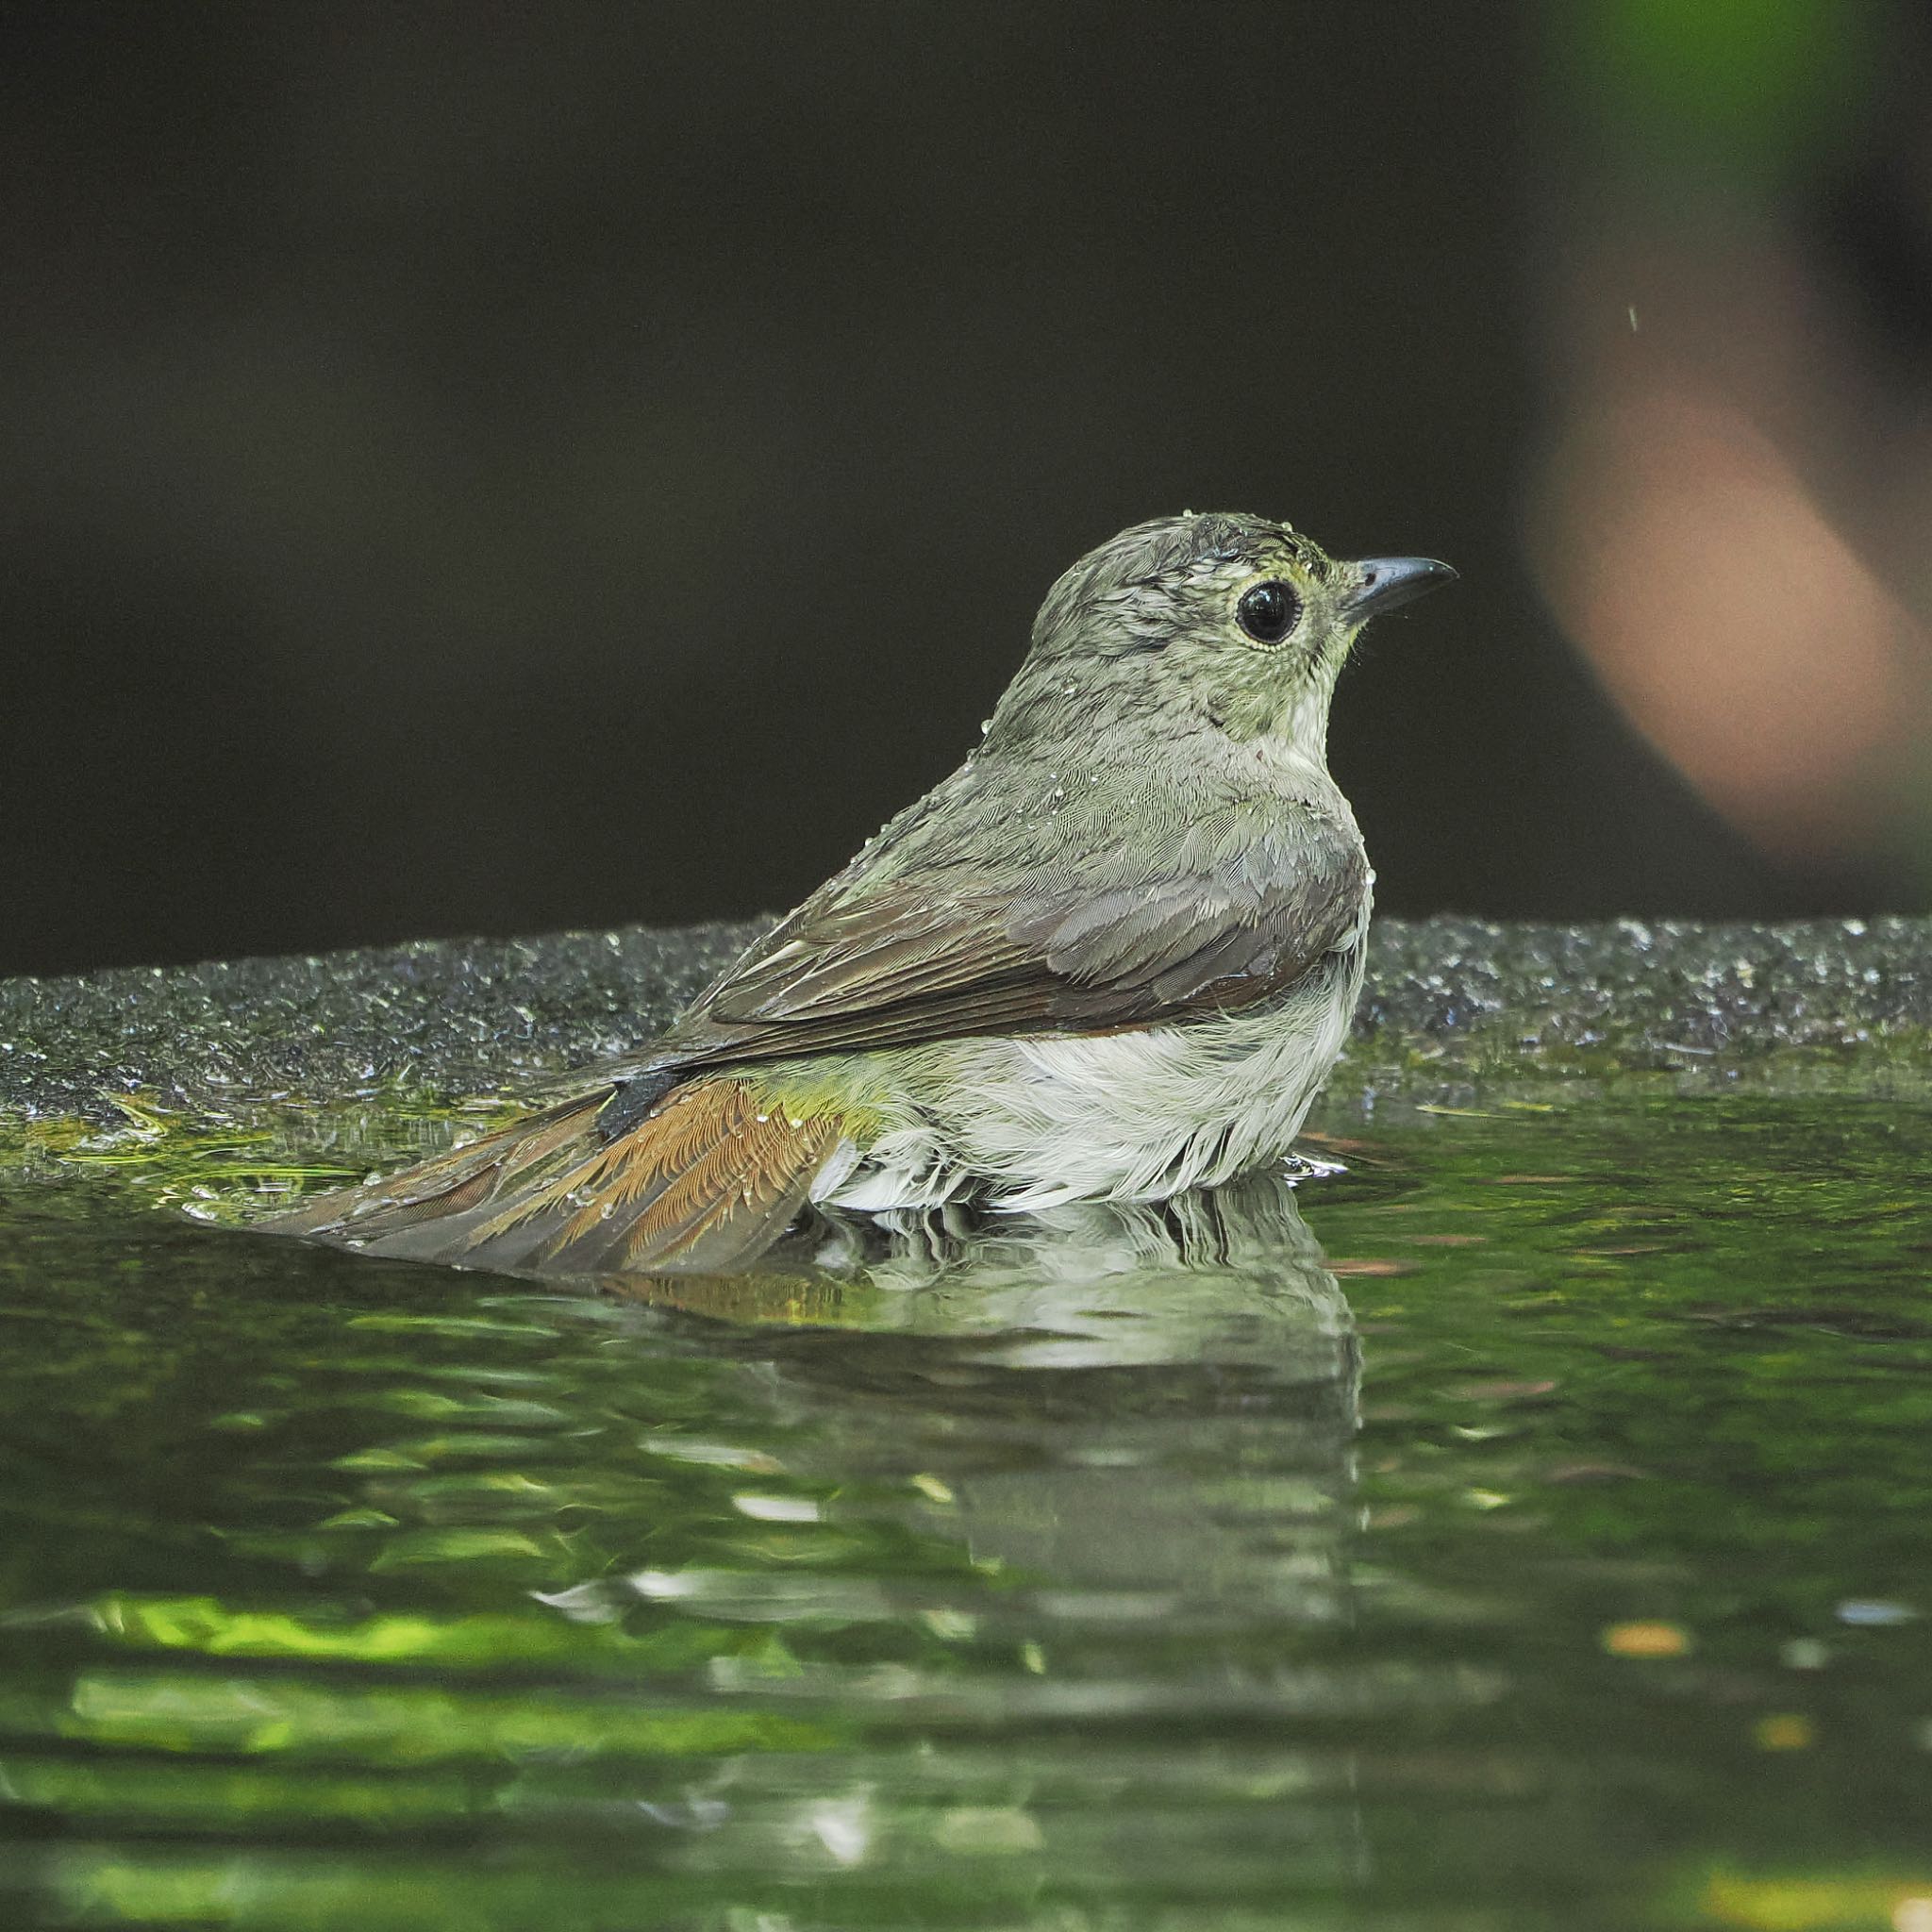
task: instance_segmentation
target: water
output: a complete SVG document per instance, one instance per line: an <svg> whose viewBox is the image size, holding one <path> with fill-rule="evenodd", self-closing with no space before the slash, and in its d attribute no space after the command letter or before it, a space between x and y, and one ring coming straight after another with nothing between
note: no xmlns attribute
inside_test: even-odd
<svg viewBox="0 0 1932 1932"><path fill-rule="evenodd" d="M14 1182L1 1199L0 1924L381 1932L830 1932L830 1928L1450 1928L1739 1926L1783 1932L1932 1925L1932 1117L1915 1106L1813 1096L1409 1115L1349 1148L1350 1174L1291 1194L1264 1183L1168 1214L1071 1216L979 1243L902 1244L866 1272L695 1284L659 1300L559 1295L499 1278L363 1260L161 1219L109 1181Z"/></svg>

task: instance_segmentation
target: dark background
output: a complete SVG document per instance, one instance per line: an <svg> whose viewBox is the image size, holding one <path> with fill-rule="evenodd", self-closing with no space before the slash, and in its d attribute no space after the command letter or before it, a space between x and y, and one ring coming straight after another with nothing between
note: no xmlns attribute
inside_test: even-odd
<svg viewBox="0 0 1932 1932"><path fill-rule="evenodd" d="M1032 608L1059 569L1124 523L1191 506L1285 514L1339 553L1424 551L1454 561L1463 585L1374 632L1337 700L1332 760L1368 834L1385 910L1555 916L1857 910L1899 896L1899 875L1856 859L1794 872L1753 851L1624 725L1539 602L1518 552L1524 475L1541 410L1541 277L1561 241L1565 131L1536 10L1508 5L844 5L14 8L7 15L0 145L0 375L6 812L0 815L0 973L321 947L405 936L732 916L789 905L963 753L1023 649Z"/></svg>

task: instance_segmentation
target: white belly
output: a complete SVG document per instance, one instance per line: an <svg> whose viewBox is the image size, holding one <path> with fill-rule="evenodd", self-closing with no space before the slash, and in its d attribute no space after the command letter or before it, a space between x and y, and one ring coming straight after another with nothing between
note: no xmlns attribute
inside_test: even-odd
<svg viewBox="0 0 1932 1932"><path fill-rule="evenodd" d="M1214 1184L1285 1155L1343 1043L1361 985L1365 949L1359 941L1269 1008L1167 1027L1091 1037L1037 1036L960 1041L908 1089L908 1110L864 1151L849 1146L827 1164L813 1197L862 1210L924 1207L972 1191L1000 1208L1032 1210L1075 1201L1146 1201Z"/></svg>

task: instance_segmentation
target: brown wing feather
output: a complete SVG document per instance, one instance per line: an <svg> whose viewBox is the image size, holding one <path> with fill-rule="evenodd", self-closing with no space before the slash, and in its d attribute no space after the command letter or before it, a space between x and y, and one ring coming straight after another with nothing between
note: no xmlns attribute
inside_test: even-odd
<svg viewBox="0 0 1932 1932"><path fill-rule="evenodd" d="M489 1203L510 1182L581 1139L612 1089L603 1084L439 1156L362 1186L332 1191L256 1224L264 1231L346 1240L398 1230L422 1220L445 1218Z"/></svg>
<svg viewBox="0 0 1932 1932"><path fill-rule="evenodd" d="M595 1112L608 1091L500 1131L441 1160L326 1200L267 1225L385 1256L548 1273L706 1272L742 1266L784 1232L808 1195L810 1184L839 1139L838 1124L822 1118L795 1123L759 1102L741 1081L710 1077L676 1089L650 1115L606 1139Z"/></svg>
<svg viewBox="0 0 1932 1932"><path fill-rule="evenodd" d="M847 1017L883 1004L943 998L1038 967L1030 947L1004 930L999 917L1007 908L983 891L971 896L935 891L936 881L912 880L869 894L864 900L804 921L772 958L751 958L707 1002L707 1011L720 1019L766 1023Z"/></svg>
<svg viewBox="0 0 1932 1932"><path fill-rule="evenodd" d="M1336 828L1332 836L1301 838L1268 854L1244 853L1238 864L1106 886L1046 878L1004 893L953 875L909 875L842 903L809 902L737 964L666 1037L660 1057L631 1067L691 1068L781 1057L871 1049L983 1032L1036 1030L1096 1031L1155 1024L1248 1005L1287 989L1355 933L1364 905L1369 875L1357 839Z"/></svg>

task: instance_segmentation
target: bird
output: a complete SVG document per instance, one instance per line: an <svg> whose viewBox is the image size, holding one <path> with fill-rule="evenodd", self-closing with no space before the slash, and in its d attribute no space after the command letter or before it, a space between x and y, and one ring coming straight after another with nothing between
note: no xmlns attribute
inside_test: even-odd
<svg viewBox="0 0 1932 1932"><path fill-rule="evenodd" d="M256 1225L373 1254L536 1274L727 1274L751 1266L815 1206L873 1215L913 1214L958 1202L994 1212L1036 1212L1081 1202L1158 1203L1284 1160L1345 1039L1361 987L1374 879L1353 809L1326 768L1327 718L1338 675L1362 625L1457 575L1428 557L1337 560L1291 525L1246 513L1186 513L1138 524L1087 554L1054 583L1033 624L1029 649L966 759L731 963L652 1043L570 1074L521 1117L441 1156L301 1205Z"/></svg>

